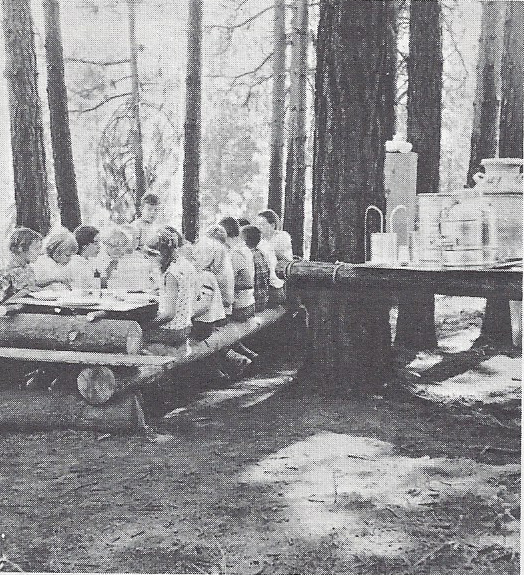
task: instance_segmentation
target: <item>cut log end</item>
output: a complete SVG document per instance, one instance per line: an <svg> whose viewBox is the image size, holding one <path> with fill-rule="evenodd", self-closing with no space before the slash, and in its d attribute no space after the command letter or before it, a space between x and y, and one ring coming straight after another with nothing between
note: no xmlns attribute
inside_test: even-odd
<svg viewBox="0 0 524 575"><path fill-rule="evenodd" d="M77 377L77 384L80 395L91 405L101 405L105 403L115 394L116 384L115 376L112 370L104 366L94 366L83 369Z"/></svg>

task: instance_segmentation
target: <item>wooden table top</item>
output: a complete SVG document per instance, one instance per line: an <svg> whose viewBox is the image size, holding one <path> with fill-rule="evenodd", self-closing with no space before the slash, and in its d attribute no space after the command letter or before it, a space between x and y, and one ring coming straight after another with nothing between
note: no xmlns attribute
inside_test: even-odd
<svg viewBox="0 0 524 575"><path fill-rule="evenodd" d="M14 297L10 299L10 303L18 304L22 304L33 307L74 309L74 310L87 312L96 311L103 311L121 313L130 312L156 306L158 302L158 298L152 294L134 293L120 293L116 294L107 290L102 290L101 295L90 293L80 293L72 291L61 291L53 292L50 290L43 290L33 294L21 297Z"/></svg>

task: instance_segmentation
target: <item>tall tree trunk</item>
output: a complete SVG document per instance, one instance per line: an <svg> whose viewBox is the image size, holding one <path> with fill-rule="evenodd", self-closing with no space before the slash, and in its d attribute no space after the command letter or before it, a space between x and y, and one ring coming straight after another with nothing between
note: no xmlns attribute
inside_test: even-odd
<svg viewBox="0 0 524 575"><path fill-rule="evenodd" d="M439 0L413 0L411 4L408 68L408 100L407 138L413 145L413 151L418 153L417 193L437 193L439 189L439 174L441 127L442 77L443 67L441 9Z"/></svg>
<svg viewBox="0 0 524 575"><path fill-rule="evenodd" d="M418 153L417 194L426 193L437 193L439 189L439 175L441 128L442 77L443 70L441 8L439 0L413 0L411 4L410 21L409 56L408 61L407 138L413 145L413 151ZM422 349L436 347L436 339L434 321L434 296L430 295L400 295L399 300L399 313L397 322L396 343L412 349Z"/></svg>
<svg viewBox="0 0 524 575"><path fill-rule="evenodd" d="M199 183L200 161L201 127L201 93L202 71L202 22L203 0L189 0L188 44L187 59L186 92L186 108L183 177L182 216L182 232L189 241L193 241L197 238L199 229Z"/></svg>
<svg viewBox="0 0 524 575"><path fill-rule="evenodd" d="M523 84L522 80L523 68L524 34L524 2L507 2L504 35L504 43L502 65L502 98L500 120L499 149L499 157L523 158Z"/></svg>
<svg viewBox="0 0 524 575"><path fill-rule="evenodd" d="M386 41L387 45L386 55L387 59L385 80L386 82L384 103L386 112L385 123L385 136L387 140L391 140L395 134L396 126L396 116L395 112L397 95L397 69L398 47L398 22L399 0L391 0L387 2L387 16L388 20L387 37Z"/></svg>
<svg viewBox="0 0 524 575"><path fill-rule="evenodd" d="M499 139L499 157L523 158L523 85L522 81L524 40L524 4L520 2L508 2L506 6L502 62L502 90ZM476 344L493 343L502 346L512 346L512 339L511 320L508 300L504 298L488 298L481 334Z"/></svg>
<svg viewBox="0 0 524 575"><path fill-rule="evenodd" d="M38 92L36 59L33 26L29 0L2 0L6 63L5 75L7 79L9 102L12 152L13 156L15 198L17 215L17 225L29 227L44 234L48 232L50 225L50 210L49 210L41 104Z"/></svg>
<svg viewBox="0 0 524 575"><path fill-rule="evenodd" d="M293 23L293 37L291 67L291 103L290 126L288 142L286 171L284 229L291 234L294 255L303 256L304 229L304 204L306 189L305 175L306 171L305 151L306 145L307 80L308 68L308 0L295 0Z"/></svg>
<svg viewBox="0 0 524 575"><path fill-rule="evenodd" d="M44 0L43 5L45 21L45 42L47 69L47 89L50 114L50 126L54 165L55 180L62 225L73 231L81 222L81 214L76 181L69 123L67 91L65 81L62 39L61 33L59 0Z"/></svg>
<svg viewBox="0 0 524 575"><path fill-rule="evenodd" d="M502 47L502 16L501 3L497 1L483 2L482 9L482 20L477 69L476 90L473 106L473 123L470 158L467 179L467 183L472 188L475 184L473 177L481 168L481 160L485 158L494 158L497 150L498 116L500 103L498 94Z"/></svg>
<svg viewBox="0 0 524 575"><path fill-rule="evenodd" d="M135 208L137 213L139 213L141 200L146 191L146 185L143 158L143 151L142 132L140 114L140 88L138 66L138 46L136 36L136 16L135 5L138 0L128 0L128 14L129 33L130 53L131 85L132 89L131 94L132 123L130 139L134 158L135 180Z"/></svg>
<svg viewBox="0 0 524 575"><path fill-rule="evenodd" d="M285 97L286 89L285 85L286 71L286 42L285 19L285 0L275 0L274 13L274 22L273 37L274 35L272 106L271 135L269 175L268 207L281 216L282 210L283 166L284 134L285 108Z"/></svg>
<svg viewBox="0 0 524 575"><path fill-rule="evenodd" d="M317 47L314 156L313 165L313 227L312 258L325 261L363 262L364 258L364 211L371 204L385 206L384 172L387 108L393 103L386 103L387 41L387 2L359 0L321 0ZM317 302L309 304L313 331L313 353L308 362L308 371L318 372L317 380L330 389L337 383L368 392L378 387L390 373L389 297L385 294L349 294L346 298L331 290L318 294Z"/></svg>

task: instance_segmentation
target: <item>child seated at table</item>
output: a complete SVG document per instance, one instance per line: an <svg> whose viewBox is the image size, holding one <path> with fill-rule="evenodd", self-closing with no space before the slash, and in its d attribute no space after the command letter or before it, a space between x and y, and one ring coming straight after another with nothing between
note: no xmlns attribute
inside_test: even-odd
<svg viewBox="0 0 524 575"><path fill-rule="evenodd" d="M240 227L237 220L232 217L225 217L220 221L220 225L226 230L227 235L226 244L232 264L234 276L234 296L232 318L237 321L244 321L254 316L255 310L254 287L254 277L255 273L252 253L240 235Z"/></svg>
<svg viewBox="0 0 524 575"><path fill-rule="evenodd" d="M157 233L162 227L158 225L157 220L160 214L161 208L160 198L156 194L148 193L143 196L141 201L140 216L131 224L137 236L137 249L141 249L148 244L149 241L153 241L155 238Z"/></svg>
<svg viewBox="0 0 524 575"><path fill-rule="evenodd" d="M196 269L196 289L193 307L193 325L192 336L196 339L204 339L210 336L215 328L223 324L226 318L220 289L215 272L220 269L223 264L225 249L218 241L204 237L193 246L192 251L193 262Z"/></svg>
<svg viewBox="0 0 524 575"><path fill-rule="evenodd" d="M254 268L254 287L255 311L260 312L267 308L269 298L269 277L270 273L269 266L262 252L258 247L261 237L261 231L255 226L247 225L241 228L241 235L247 246L250 249L253 256Z"/></svg>
<svg viewBox="0 0 524 575"><path fill-rule="evenodd" d="M122 290L152 293L158 290L160 286L160 269L158 265L154 260L146 258L145 254L141 251L137 251L138 237L135 230L130 226L122 226L121 231L125 234L126 240L122 243L124 251L123 255L118 258L116 267L108 280L108 288L111 290ZM158 237L158 231L157 234L151 241L156 241Z"/></svg>
<svg viewBox="0 0 524 575"><path fill-rule="evenodd" d="M73 255L71 259L70 265L72 272L72 287L75 289L91 289L99 287L99 281L100 273L97 269L95 260L100 251L100 233L97 228L89 225L80 225L74 230L74 235L78 245L78 254Z"/></svg>
<svg viewBox="0 0 524 575"><path fill-rule="evenodd" d="M160 288L158 316L152 321L152 329L149 336L149 341L166 343L172 345L181 343L189 337L192 327L193 303L195 296L197 272L193 264L180 254L179 250L183 242L181 234L171 228L164 228L157 235L155 239L150 241L144 248L145 257L155 260L159 266L162 274Z"/></svg>
<svg viewBox="0 0 524 575"><path fill-rule="evenodd" d="M72 277L73 271L70 264L72 258L78 251L78 244L73 234L67 230L63 230L47 237L45 241L45 254L40 256L34 264L34 269L36 280L36 284L41 287L47 286L51 289L71 289L73 279Z"/></svg>
<svg viewBox="0 0 524 575"><path fill-rule="evenodd" d="M227 233L223 226L217 224L211 227L206 230L205 236L218 243L220 247L219 251L220 257L215 262L213 272L217 278L218 284L220 288L225 313L227 318L231 317L233 308L234 294L234 272L231 258L228 252L226 243L227 239Z"/></svg>
<svg viewBox="0 0 524 575"><path fill-rule="evenodd" d="M23 295L28 292L36 291L37 289L35 274L32 265L38 258L41 255L43 238L41 234L29 228L24 227L20 227L15 229L11 235L9 242L10 259L5 269L1 274L0 297L0 301L4 301L16 294Z"/></svg>

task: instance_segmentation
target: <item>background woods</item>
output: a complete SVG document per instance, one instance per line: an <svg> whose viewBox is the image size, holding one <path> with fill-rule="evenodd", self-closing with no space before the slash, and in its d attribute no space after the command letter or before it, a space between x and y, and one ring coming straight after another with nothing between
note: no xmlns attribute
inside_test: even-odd
<svg viewBox="0 0 524 575"><path fill-rule="evenodd" d="M132 219L135 210L136 173L137 131L133 126L137 84L139 95L139 114L145 186L160 195L166 200L168 217L181 224L184 144L188 4L176 9L170 2L144 0L133 2L75 0L71 2L45 2L47 18L40 2L31 2L35 31L36 83L41 100L43 149L39 156L46 156L48 183L37 183L49 191L50 219L57 221L61 178L76 176L80 209L84 221L105 220L110 214ZM286 212L284 186L288 185L287 228L294 233L297 254L301 252L300 233L304 234L304 249L309 253L312 225L313 78L319 6L297 1L284 6L285 73L279 72L273 84L274 66L282 68L282 24L275 47L275 17L283 14L277 3L229 0L220 8L212 1L203 4L202 99L200 193L200 216L204 222L213 220L218 213L242 213L244 203L251 214L267 205L273 170L280 169L281 209ZM440 169L440 189L462 186L469 162L478 48L482 3L446 1L442 3L443 82ZM62 162L54 160L48 108L46 53L46 21L49 32L61 32L74 170L67 158L67 137L59 139L65 150L59 154ZM398 47L394 62L398 72L396 80L396 131L406 133L407 67L409 48L409 4L401 1L387 4L396 14L389 29ZM8 128L2 130L1 183L13 208L2 214L5 230L14 215L14 178ZM0 83L0 123L9 128L8 81ZM0 66L13 65L6 38L2 44ZM51 28L49 9L60 7L60 21ZM135 47L130 50L131 11L135 11ZM72 198L71 202L71 226L79 216ZM277 125L282 129L278 144L272 135ZM58 128L66 129L63 107ZM58 43L47 43L57 58ZM299 224L304 196L304 227ZM277 99L285 114L274 112ZM307 19L308 39L299 29L304 27ZM5 0L4 21L11 3ZM51 109L58 100L49 95ZM61 82L55 80L52 84L58 90ZM49 74L60 68L53 64ZM135 53L137 66L131 64ZM299 73L295 63L302 62Z"/></svg>

